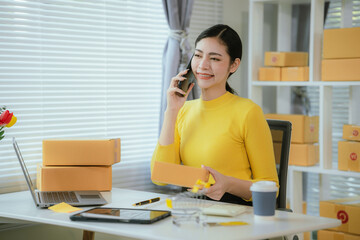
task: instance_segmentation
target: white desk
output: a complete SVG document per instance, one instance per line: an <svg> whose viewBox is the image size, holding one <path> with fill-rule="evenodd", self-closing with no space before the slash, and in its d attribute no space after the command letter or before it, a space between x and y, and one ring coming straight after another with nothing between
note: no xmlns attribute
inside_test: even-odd
<svg viewBox="0 0 360 240"><path fill-rule="evenodd" d="M115 223L83 222L71 221L68 215L74 214L56 213L47 209L40 209L36 208L29 192L25 191L0 195L0 222L25 222L49 224L66 227L85 230L141 239L154 239L158 240L179 239L202 239L206 240L231 239L261 239L328 228L339 226L341 222L335 219L309 216L305 215L279 211L276 212L275 221L255 221L253 214L251 206L247 212L234 218L212 217L208 217L208 221L245 221L250 225L234 226L201 227L195 223L191 224L185 224L179 227L173 225L170 217L149 225ZM114 188L111 193L105 193L103 194L106 199L112 202L105 206L118 207L132 207L133 203L159 196L165 200L166 195L154 193L121 189Z"/></svg>

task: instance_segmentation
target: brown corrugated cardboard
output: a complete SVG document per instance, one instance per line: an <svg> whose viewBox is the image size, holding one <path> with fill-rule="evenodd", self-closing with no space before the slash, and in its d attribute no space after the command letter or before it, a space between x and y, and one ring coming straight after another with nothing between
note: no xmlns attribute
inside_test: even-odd
<svg viewBox="0 0 360 240"><path fill-rule="evenodd" d="M258 80L261 81L280 81L281 79L281 69L278 67L262 67L260 68L259 69L258 76Z"/></svg>
<svg viewBox="0 0 360 240"><path fill-rule="evenodd" d="M352 59L328 59L322 60L322 81L360 81L360 58L356 58Z"/></svg>
<svg viewBox="0 0 360 240"><path fill-rule="evenodd" d="M345 198L326 201L320 201L320 216L338 219L342 221L342 225L338 227L331 229L344 232L355 234L360 234L360 196L356 196L358 197Z"/></svg>
<svg viewBox="0 0 360 240"><path fill-rule="evenodd" d="M343 125L343 134L342 138L348 140L356 141L360 141L360 125Z"/></svg>
<svg viewBox="0 0 360 240"><path fill-rule="evenodd" d="M356 27L354 28L349 28L327 29L324 30L323 51L323 59L350 58L360 58L360 27Z"/></svg>
<svg viewBox="0 0 360 240"><path fill-rule="evenodd" d="M318 163L319 161L319 146L315 144L299 144L291 143L290 148L289 161L289 165L306 166L312 166Z"/></svg>
<svg viewBox="0 0 360 240"><path fill-rule="evenodd" d="M281 81L309 81L309 67L282 67L281 70Z"/></svg>
<svg viewBox="0 0 360 240"><path fill-rule="evenodd" d="M317 234L317 240L360 240L360 235L358 235L346 233L336 231L324 230L320 230Z"/></svg>
<svg viewBox="0 0 360 240"><path fill-rule="evenodd" d="M155 161L151 177L152 181L157 182L192 188L196 183L199 179L205 182L209 181L209 172L202 168L198 168L176 164Z"/></svg>
<svg viewBox="0 0 360 240"><path fill-rule="evenodd" d="M37 175L37 188L41 191L90 191L94 190L101 191L111 191L112 187L112 167L110 166L97 167L91 166L86 167L84 166L43 166L39 165Z"/></svg>
<svg viewBox="0 0 360 240"><path fill-rule="evenodd" d="M265 61L264 65L267 66L282 67L307 66L308 66L308 53L306 52L265 52Z"/></svg>
<svg viewBox="0 0 360 240"><path fill-rule="evenodd" d="M339 170L350 171L355 171L360 172L360 142L356 141L339 141L338 144L338 168Z"/></svg>
<svg viewBox="0 0 360 240"><path fill-rule="evenodd" d="M108 166L118 162L120 162L120 139L108 139L104 140L43 140L43 165L47 166L56 165L54 166L65 165L101 165Z"/></svg>
<svg viewBox="0 0 360 240"><path fill-rule="evenodd" d="M319 116L309 116L293 114L265 114L265 118L269 119L286 120L292 122L292 130L291 143L313 143L318 142L319 136ZM273 141L280 141L283 139L275 139L273 135Z"/></svg>

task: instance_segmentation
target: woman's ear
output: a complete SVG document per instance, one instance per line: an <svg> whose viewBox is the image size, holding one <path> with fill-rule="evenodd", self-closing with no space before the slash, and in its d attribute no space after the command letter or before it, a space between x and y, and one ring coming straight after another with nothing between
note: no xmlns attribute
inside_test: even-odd
<svg viewBox="0 0 360 240"><path fill-rule="evenodd" d="M230 72L233 73L237 70L239 66L241 61L240 60L239 58L236 58L233 62L230 67Z"/></svg>

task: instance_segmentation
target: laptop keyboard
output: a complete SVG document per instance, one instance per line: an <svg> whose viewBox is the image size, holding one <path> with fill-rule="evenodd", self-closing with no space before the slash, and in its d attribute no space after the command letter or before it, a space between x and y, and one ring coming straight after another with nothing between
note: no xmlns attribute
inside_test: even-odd
<svg viewBox="0 0 360 240"><path fill-rule="evenodd" d="M63 202L70 203L75 203L79 202L79 201L74 192L40 192L41 196L45 203L59 203Z"/></svg>

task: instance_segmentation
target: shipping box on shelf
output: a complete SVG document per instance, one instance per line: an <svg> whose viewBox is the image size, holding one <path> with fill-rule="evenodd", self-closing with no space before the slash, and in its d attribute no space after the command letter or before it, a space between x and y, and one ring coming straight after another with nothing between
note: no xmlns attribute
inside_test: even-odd
<svg viewBox="0 0 360 240"><path fill-rule="evenodd" d="M317 240L358 240L360 239L360 235L351 234L342 232L326 230L321 230L317 232Z"/></svg>
<svg viewBox="0 0 360 240"><path fill-rule="evenodd" d="M47 166L72 165L74 166L79 165L98 165L109 166L115 163L120 162L120 139L107 139L103 140L43 140L43 165Z"/></svg>
<svg viewBox="0 0 360 240"><path fill-rule="evenodd" d="M360 125L343 125L343 134L342 138L348 140L356 141L360 141Z"/></svg>
<svg viewBox="0 0 360 240"><path fill-rule="evenodd" d="M43 166L39 165L37 171L37 188L41 191L90 191L94 190L103 191L111 191L112 187L112 166Z"/></svg>
<svg viewBox="0 0 360 240"><path fill-rule="evenodd" d="M306 52L265 52L265 61L264 65L267 66L279 67L283 67L308 66L308 53Z"/></svg>
<svg viewBox="0 0 360 240"><path fill-rule="evenodd" d="M325 217L333 218L341 220L342 224L338 227L331 229L333 230L345 232L355 234L360 234L360 196L356 196L358 197L345 198L326 201L320 201L320 216Z"/></svg>
<svg viewBox="0 0 360 240"><path fill-rule="evenodd" d="M348 171L355 171L360 172L360 142L356 141L339 141L338 144L338 168L339 170Z"/></svg>
<svg viewBox="0 0 360 240"><path fill-rule="evenodd" d="M260 68L259 69L258 76L258 80L261 81L280 81L281 79L281 69L278 67L262 67Z"/></svg>
<svg viewBox="0 0 360 240"><path fill-rule="evenodd" d="M349 58L360 58L360 27L353 28L349 28L327 29L324 30L323 43L323 58L326 59Z"/></svg>
<svg viewBox="0 0 360 240"><path fill-rule="evenodd" d="M289 161L289 165L304 166L312 166L318 163L319 163L319 145L313 144L299 144L291 143L290 148Z"/></svg>
<svg viewBox="0 0 360 240"><path fill-rule="evenodd" d="M309 67L282 67L281 70L281 81L309 81Z"/></svg>
<svg viewBox="0 0 360 240"><path fill-rule="evenodd" d="M292 124L292 130L291 143L314 143L318 142L319 136L319 116L311 116L292 114L265 114L266 119L273 119L290 121ZM274 139L273 135L273 141L280 141L283 139Z"/></svg>
<svg viewBox="0 0 360 240"><path fill-rule="evenodd" d="M326 59L322 60L322 81L360 81L360 58L355 58L351 59Z"/></svg>
<svg viewBox="0 0 360 240"><path fill-rule="evenodd" d="M179 186L192 188L196 183L199 179L207 183L209 179L209 172L203 168L199 168L193 167L177 164L163 162L155 161L151 176L151 180L155 182L175 185Z"/></svg>

